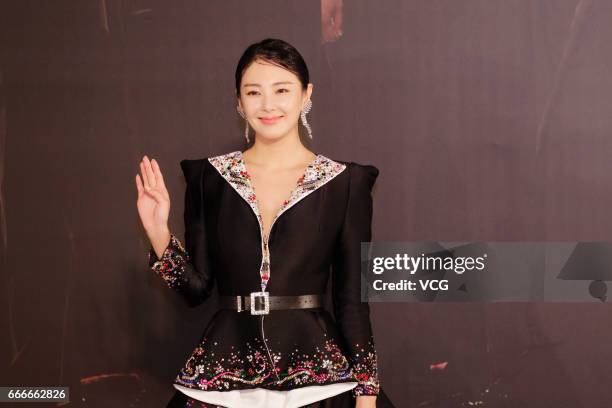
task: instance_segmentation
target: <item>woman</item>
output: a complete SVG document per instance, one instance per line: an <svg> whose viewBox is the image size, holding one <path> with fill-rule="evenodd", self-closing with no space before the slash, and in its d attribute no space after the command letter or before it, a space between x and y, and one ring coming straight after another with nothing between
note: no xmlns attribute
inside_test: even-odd
<svg viewBox="0 0 612 408"><path fill-rule="evenodd" d="M381 391L367 303L362 303L360 297L360 241L370 241L372 209L371 189L379 172L374 166L332 160L309 150L300 142L298 120L310 131L306 118L313 89L304 60L295 48L281 40L267 39L247 47L236 68L237 110L246 121L245 136L249 143L249 124L255 129L254 144L249 149L197 160L182 160L180 164L186 180L185 209L185 246L168 228L170 201L159 164L145 156L140 164L142 179L136 174L139 214L150 241L149 266L191 306L197 306L209 297L215 284L219 293L220 308L206 328L199 343L173 382L177 391L167 407L342 407L373 408L390 405ZM323 307L327 281L331 274L335 320Z"/></svg>

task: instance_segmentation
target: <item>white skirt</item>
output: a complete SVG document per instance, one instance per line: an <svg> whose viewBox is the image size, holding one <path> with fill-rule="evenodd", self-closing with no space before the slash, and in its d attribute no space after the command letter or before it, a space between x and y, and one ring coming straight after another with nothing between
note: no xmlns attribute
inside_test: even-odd
<svg viewBox="0 0 612 408"><path fill-rule="evenodd" d="M297 408L318 401L323 400L352 389L359 384L356 382L344 382L335 384L307 386L285 391L279 391L260 388L225 391L206 391L189 388L176 384L172 384L175 388L193 399L204 402L223 406L229 408Z"/></svg>

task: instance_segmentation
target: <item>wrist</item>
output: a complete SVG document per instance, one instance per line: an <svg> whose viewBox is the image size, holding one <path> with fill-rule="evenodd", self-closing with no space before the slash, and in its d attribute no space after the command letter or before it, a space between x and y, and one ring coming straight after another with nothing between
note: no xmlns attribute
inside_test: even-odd
<svg viewBox="0 0 612 408"><path fill-rule="evenodd" d="M172 235L168 228L164 227L159 229L146 231L148 236L152 247L158 259L161 259L164 252L171 243Z"/></svg>
<svg viewBox="0 0 612 408"><path fill-rule="evenodd" d="M376 395L361 395L356 397L356 408L375 408L376 406Z"/></svg>
<svg viewBox="0 0 612 408"><path fill-rule="evenodd" d="M171 232L167 225L165 226L161 226L155 227L145 228L145 231L150 240L153 241L163 240L166 238L170 237L171 233Z"/></svg>

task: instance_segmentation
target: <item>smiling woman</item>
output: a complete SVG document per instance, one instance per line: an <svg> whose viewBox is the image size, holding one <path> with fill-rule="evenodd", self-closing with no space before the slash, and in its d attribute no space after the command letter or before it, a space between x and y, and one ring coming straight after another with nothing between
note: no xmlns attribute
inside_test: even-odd
<svg viewBox="0 0 612 408"><path fill-rule="evenodd" d="M247 48L236 68L237 109L245 119L247 134L250 125L255 130L255 140L251 148L201 159L180 161L186 182L185 205L185 244L167 228L169 200L158 164L143 160L143 183L139 183L139 210L150 239L149 266L168 286L180 293L191 307L207 301L215 285L220 295L220 309L208 324L199 342L175 378L174 386L178 390L167 407L275 407L382 408L392 406L380 388L376 353L367 304L360 301L360 242L370 240L373 205L371 191L379 170L373 166L335 160L308 150L299 140L298 119L307 127L305 115L313 89L305 63L297 50L282 40L266 39ZM331 277L334 316L324 308L327 283Z"/></svg>
<svg viewBox="0 0 612 408"><path fill-rule="evenodd" d="M239 62L236 71L236 92L238 99L238 110L246 122L245 136L248 144L248 127L250 122L256 133L265 134L269 137L281 137L288 134L292 128L297 132L297 121L302 115L302 121L309 131L310 138L312 136L304 114L309 112L312 103L310 99L314 85L309 82L309 75L307 67L300 54L290 45L280 40L269 39L261 42L258 47L250 46L245 52ZM262 125L275 125L267 129L261 129Z"/></svg>

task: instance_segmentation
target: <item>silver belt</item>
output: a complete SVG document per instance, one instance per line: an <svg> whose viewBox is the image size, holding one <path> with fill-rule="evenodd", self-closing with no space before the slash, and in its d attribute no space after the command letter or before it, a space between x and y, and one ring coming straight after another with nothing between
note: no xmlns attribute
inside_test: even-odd
<svg viewBox="0 0 612 408"><path fill-rule="evenodd" d="M269 314L270 310L296 309L317 308L323 307L324 301L324 295L313 295L281 296L270 296L268 292L253 292L249 295L245 296L240 295L232 296L219 296L219 304L221 308L236 310L237 312L250 311L252 315L256 315Z"/></svg>

